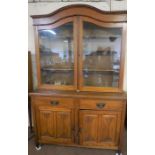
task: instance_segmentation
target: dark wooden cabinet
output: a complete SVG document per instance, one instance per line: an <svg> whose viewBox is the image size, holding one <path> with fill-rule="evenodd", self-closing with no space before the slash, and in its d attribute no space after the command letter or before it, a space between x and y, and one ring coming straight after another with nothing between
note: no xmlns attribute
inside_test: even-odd
<svg viewBox="0 0 155 155"><path fill-rule="evenodd" d="M75 146L110 149L117 150L121 150L122 144L122 137L124 125L124 120L126 104L126 95L123 91L124 57L125 57L126 37L126 12L105 12L86 5L72 5L60 9L48 15L38 15L32 16L35 32L35 36L37 71L38 89L31 94L32 104L35 131L36 133L36 143L39 144L45 143L52 144L59 144Z"/></svg>

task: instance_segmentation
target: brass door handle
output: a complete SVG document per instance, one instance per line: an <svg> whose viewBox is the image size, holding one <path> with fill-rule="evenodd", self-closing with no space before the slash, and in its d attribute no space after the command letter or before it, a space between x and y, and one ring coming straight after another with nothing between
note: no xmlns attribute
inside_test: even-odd
<svg viewBox="0 0 155 155"><path fill-rule="evenodd" d="M97 108L101 109L104 108L105 104L106 103L98 103L96 104Z"/></svg>
<svg viewBox="0 0 155 155"><path fill-rule="evenodd" d="M57 106L59 103L59 101L51 101L50 104L54 106Z"/></svg>

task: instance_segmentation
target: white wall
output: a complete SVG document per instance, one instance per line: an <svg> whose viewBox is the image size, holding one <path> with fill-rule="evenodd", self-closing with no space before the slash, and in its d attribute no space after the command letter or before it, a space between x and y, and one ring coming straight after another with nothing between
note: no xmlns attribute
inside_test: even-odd
<svg viewBox="0 0 155 155"><path fill-rule="evenodd" d="M106 2L61 2L43 3L29 3L28 6L28 25L28 48L30 52L31 50L32 56L33 70L34 84L34 88L38 87L37 86L36 71L35 56L34 58L35 51L34 34L32 23L32 18L29 16L34 15L47 14L52 12L64 6L72 4L86 4L91 5L95 7L105 11L116 10L126 10L126 3L120 1L119 5L116 1L117 4L112 6L113 2L110 7L110 5L109 1L104 1ZM124 82L124 90L126 90L127 89L126 84L126 71L125 69ZM127 0L123 0L125 1Z"/></svg>

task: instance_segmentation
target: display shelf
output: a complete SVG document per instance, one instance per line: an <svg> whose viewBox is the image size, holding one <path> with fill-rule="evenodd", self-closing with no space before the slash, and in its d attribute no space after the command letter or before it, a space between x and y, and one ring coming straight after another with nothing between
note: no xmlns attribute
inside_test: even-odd
<svg viewBox="0 0 155 155"><path fill-rule="evenodd" d="M47 71L73 71L73 69L67 69L55 68L41 68L42 70Z"/></svg>
<svg viewBox="0 0 155 155"><path fill-rule="evenodd" d="M116 39L122 37L120 36L98 36L100 37L92 36L85 37L87 36L83 37L83 39L108 39L112 41L115 41Z"/></svg>
<svg viewBox="0 0 155 155"><path fill-rule="evenodd" d="M86 71L91 72L114 72L119 73L119 71L118 70L104 69L83 69L83 71L84 71L88 72Z"/></svg>
<svg viewBox="0 0 155 155"><path fill-rule="evenodd" d="M55 37L43 36L40 38L44 39L55 40L62 40L60 41L64 40L69 41L73 40L73 37L57 37L53 36Z"/></svg>

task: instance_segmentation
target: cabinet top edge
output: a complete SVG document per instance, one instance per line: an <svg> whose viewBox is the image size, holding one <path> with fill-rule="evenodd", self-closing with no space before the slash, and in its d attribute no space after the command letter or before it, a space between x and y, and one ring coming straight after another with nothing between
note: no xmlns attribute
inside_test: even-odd
<svg viewBox="0 0 155 155"><path fill-rule="evenodd" d="M126 100L127 98L127 94L126 92L118 93L111 93L107 92L109 93L105 92L104 93L102 92L84 92L68 91L58 91L42 90L36 90L34 91L29 93L30 96L47 96L62 97L80 98L97 98L112 99L119 99L123 100L121 99Z"/></svg>
<svg viewBox="0 0 155 155"><path fill-rule="evenodd" d="M34 26L41 25L46 25L54 23L60 20L68 17L77 16L84 16L100 20L104 22L112 22L117 23L122 22L126 23L127 21L127 11L104 11L93 6L82 4L72 4L74 5L69 5L62 7L57 10L53 12L48 14L38 15L31 15L31 18L32 16Z"/></svg>
<svg viewBox="0 0 155 155"><path fill-rule="evenodd" d="M33 19L38 18L48 17L53 16L53 15L58 13L64 10L67 10L73 8L84 8L94 10L102 14L113 15L117 15L122 14L127 15L127 11L105 11L93 6L85 4L71 4L73 5L68 5L60 8L48 14L36 15L31 15L31 16Z"/></svg>

